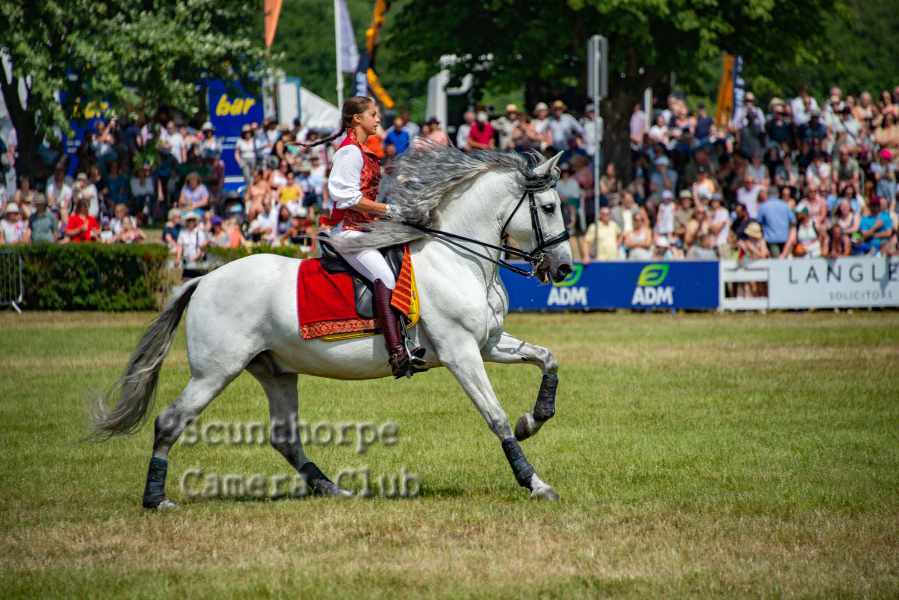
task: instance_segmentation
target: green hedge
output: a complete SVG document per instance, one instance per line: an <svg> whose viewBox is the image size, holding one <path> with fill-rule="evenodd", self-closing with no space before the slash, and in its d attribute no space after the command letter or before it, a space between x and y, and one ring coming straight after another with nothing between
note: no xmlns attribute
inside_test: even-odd
<svg viewBox="0 0 899 600"><path fill-rule="evenodd" d="M220 260L222 262L228 262L254 254L268 253L295 258L304 258L308 256L308 253L301 251L297 246L279 246L275 247L264 244L254 244L256 245L236 248L209 247L207 252L211 258Z"/></svg>
<svg viewBox="0 0 899 600"><path fill-rule="evenodd" d="M168 248L157 244L126 245L114 244L83 243L79 244L39 244L15 247L24 261L24 307L40 310L100 310L104 311L157 310L176 281L177 273L167 269Z"/></svg>

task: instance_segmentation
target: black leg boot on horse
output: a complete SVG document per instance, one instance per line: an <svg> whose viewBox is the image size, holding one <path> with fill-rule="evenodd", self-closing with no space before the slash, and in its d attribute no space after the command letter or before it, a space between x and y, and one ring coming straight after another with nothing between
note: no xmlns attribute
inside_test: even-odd
<svg viewBox="0 0 899 600"><path fill-rule="evenodd" d="M405 376L410 376L424 366L423 355L425 349L417 348L410 353L406 347L399 315L391 305L391 298L392 290L383 284L382 280L378 279L373 282L373 305L376 318L384 338L394 376L398 378Z"/></svg>

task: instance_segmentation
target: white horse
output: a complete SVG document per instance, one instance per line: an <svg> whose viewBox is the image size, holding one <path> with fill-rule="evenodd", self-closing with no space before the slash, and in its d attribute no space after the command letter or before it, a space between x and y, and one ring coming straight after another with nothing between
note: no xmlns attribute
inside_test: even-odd
<svg viewBox="0 0 899 600"><path fill-rule="evenodd" d="M443 234L426 233L398 222L380 222L361 243L380 246L409 240L420 300L420 323L411 330L425 349L428 367L444 366L451 371L499 440L519 484L529 489L531 497L555 500L559 495L536 474L517 442L533 435L554 412L558 363L549 349L517 339L502 329L509 299L498 275L502 243L510 237L520 249L535 248L528 256L540 280L562 280L570 271L571 256L558 195L553 189L559 155L532 169L520 155L492 152L465 154L455 149L429 147L413 151L397 163L391 193L405 222L440 230ZM149 509L175 506L164 494L169 451L182 432L234 378L246 369L260 382L268 398L272 424L298 421L298 373L346 380L380 378L392 375L381 336L332 342L303 339L298 331L296 283L299 260L264 253L234 261L179 287L142 337L117 385L95 406L94 431L100 438L137 432L148 416L164 357L170 348L183 311L190 305L186 320L187 347L191 378L179 396L155 420L155 440L142 502ZM535 364L544 374L534 411L522 415L514 431L489 381L483 362ZM324 495L350 495L333 483L307 457L297 435L279 435L270 442L302 476L313 492Z"/></svg>

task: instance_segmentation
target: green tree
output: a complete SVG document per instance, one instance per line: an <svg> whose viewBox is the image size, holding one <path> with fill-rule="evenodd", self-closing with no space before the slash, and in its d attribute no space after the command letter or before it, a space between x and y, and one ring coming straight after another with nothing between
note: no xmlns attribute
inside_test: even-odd
<svg viewBox="0 0 899 600"><path fill-rule="evenodd" d="M531 107L536 101L563 98L572 106L583 106L586 100L586 42L596 32L608 37L610 50L609 96L601 108L606 121L605 152L622 167L628 162L627 120L634 105L641 100L644 88L652 87L657 94L668 93L674 72L679 86L688 91L708 94L708 64L718 60L722 50L745 56L747 78L762 74L778 82L790 81L799 65L821 62L826 21L837 0L725 0L701 2L690 0L568 0L564 2L533 2L529 0L493 0L477 3L460 0L439 2L408 2L398 11L388 44L409 66L424 60L432 63L444 54L453 54L462 59L454 69L459 73L472 72L481 84L510 89L524 85L526 103Z"/></svg>
<svg viewBox="0 0 899 600"><path fill-rule="evenodd" d="M319 0L284 0L282 11L273 49L282 57L277 64L288 74L300 77L303 86L331 102L336 103L336 81L333 2L323 2ZM376 69L382 84L400 107L409 108L417 119L423 118L427 92L427 79L437 71L436 61L413 61L397 60L396 53L388 40L396 28L396 18L405 2L394 2L386 15L376 56ZM374 4L372 0L348 0L347 4L360 54L365 51L365 32L371 21ZM344 77L344 96L353 95L353 77L347 73Z"/></svg>
<svg viewBox="0 0 899 600"><path fill-rule="evenodd" d="M200 109L203 95L197 85L205 78L247 79L251 74L261 72L264 62L261 3L229 0L9 0L0 3L0 49L12 64L12 75L0 74L0 88L18 136L18 172L31 173L37 165L36 152L40 143L68 130L69 119L81 117L88 102L107 101L114 112L153 110L160 106L173 106L190 113ZM26 90L24 101L19 98L20 81Z"/></svg>

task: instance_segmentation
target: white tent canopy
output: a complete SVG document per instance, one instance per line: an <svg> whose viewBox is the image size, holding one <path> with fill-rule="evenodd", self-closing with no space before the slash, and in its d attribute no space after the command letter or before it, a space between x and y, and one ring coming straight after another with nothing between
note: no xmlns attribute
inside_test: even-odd
<svg viewBox="0 0 899 600"><path fill-rule="evenodd" d="M312 129L318 129L335 130L339 128L340 120L340 112L337 107L304 87L301 90L301 107L302 113L301 118L303 126Z"/></svg>

